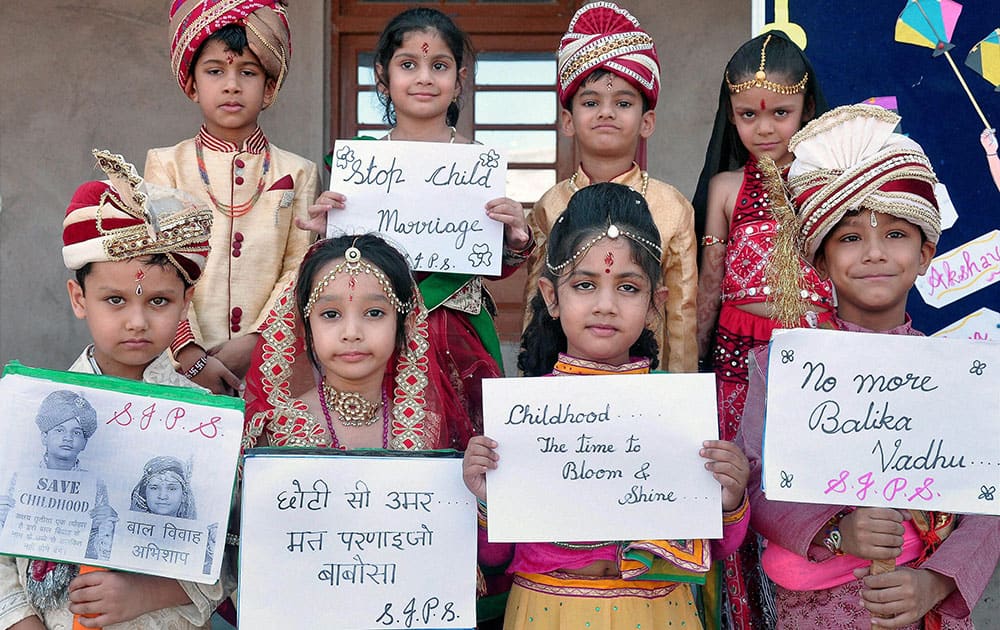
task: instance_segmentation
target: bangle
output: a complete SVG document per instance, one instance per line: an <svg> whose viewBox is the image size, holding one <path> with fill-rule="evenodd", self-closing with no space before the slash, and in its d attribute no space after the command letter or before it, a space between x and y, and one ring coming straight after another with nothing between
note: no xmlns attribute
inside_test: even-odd
<svg viewBox="0 0 1000 630"><path fill-rule="evenodd" d="M830 518L825 526L824 531L823 545L833 554L837 556L843 555L842 545L843 541L839 526L841 519L849 513L846 509Z"/></svg>
<svg viewBox="0 0 1000 630"><path fill-rule="evenodd" d="M745 492L742 500L739 506L735 510L728 512L723 511L723 525L739 522L745 517L749 509L749 505L748 494Z"/></svg>
<svg viewBox="0 0 1000 630"><path fill-rule="evenodd" d="M702 237L701 242L702 246L710 246L720 244L725 244L726 240L717 237L712 235L706 235Z"/></svg>
<svg viewBox="0 0 1000 630"><path fill-rule="evenodd" d="M487 506L486 502L477 498L477 518L479 527L485 529L487 528Z"/></svg>
<svg viewBox="0 0 1000 630"><path fill-rule="evenodd" d="M198 375L204 368L207 364L209 354L205 354L194 363L184 374L185 378L191 379Z"/></svg>

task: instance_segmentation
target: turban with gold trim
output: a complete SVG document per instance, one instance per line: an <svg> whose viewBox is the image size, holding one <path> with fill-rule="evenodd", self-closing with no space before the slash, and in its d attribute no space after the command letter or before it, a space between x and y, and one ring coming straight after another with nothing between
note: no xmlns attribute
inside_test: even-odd
<svg viewBox="0 0 1000 630"><path fill-rule="evenodd" d="M581 7L574 16L561 40L558 51L558 91L560 102L568 110L573 96L587 77L594 71L600 69L609 71L625 79L638 88L648 100L650 109L655 108L660 87L660 71L656 49L652 37L640 27L638 20L626 10L611 2L594 2Z"/></svg>
<svg viewBox="0 0 1000 630"><path fill-rule="evenodd" d="M81 185L71 199L63 224L63 256L66 267L75 271L92 262L118 261L163 253L189 283L194 284L200 276L207 259L212 218L211 210L201 202L183 191L147 184L139 176L134 166L126 162L122 156L94 149L93 154L111 181L90 181Z"/></svg>
<svg viewBox="0 0 1000 630"><path fill-rule="evenodd" d="M205 40L224 27L233 24L244 25L249 48L258 58L268 77L276 80L276 91L280 89L286 75L291 54L291 41L284 0L174 0L170 10L171 54L171 66L181 88L185 89L189 77L191 60Z"/></svg>
<svg viewBox="0 0 1000 630"><path fill-rule="evenodd" d="M901 117L879 106L858 104L836 108L813 120L791 138L788 149L796 155L788 173L788 184L799 219L799 238L805 255L812 260L825 237L849 211L863 209L896 216L920 227L929 241L936 244L941 234L941 219L934 188L937 180L930 162L920 145L907 137L893 132Z"/></svg>

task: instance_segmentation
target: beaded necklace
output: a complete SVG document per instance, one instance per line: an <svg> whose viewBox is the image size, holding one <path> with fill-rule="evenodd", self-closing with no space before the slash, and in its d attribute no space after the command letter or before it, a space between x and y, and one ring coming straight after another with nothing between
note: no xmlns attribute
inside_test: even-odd
<svg viewBox="0 0 1000 630"><path fill-rule="evenodd" d="M218 201L212 192L209 178L205 164L203 144L200 138L195 138L196 157L199 173L208 195L217 210L228 217L235 218L245 215L251 210L259 199L264 189L265 179L269 171L271 155L269 142L265 144L265 153L263 167L254 195L246 202L235 205L224 204Z"/></svg>
<svg viewBox="0 0 1000 630"><path fill-rule="evenodd" d="M317 390L321 407L331 439L331 448L342 450L347 450L346 447L340 445L339 441L335 432L331 415L329 411L323 389L325 381L321 380L317 386ZM388 400L385 392L383 388L382 397L382 413L383 425L382 448L388 448L389 410Z"/></svg>

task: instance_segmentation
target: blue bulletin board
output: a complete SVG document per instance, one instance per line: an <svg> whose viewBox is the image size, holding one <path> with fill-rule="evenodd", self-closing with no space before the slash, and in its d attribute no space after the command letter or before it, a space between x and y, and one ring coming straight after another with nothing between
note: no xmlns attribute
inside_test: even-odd
<svg viewBox="0 0 1000 630"><path fill-rule="evenodd" d="M908 3L937 25L936 30L919 23L912 27L915 32L935 33L943 22L953 21L950 56L991 127L1000 127L1000 91L965 62L972 48L1000 28L1000 3L996 0L944 1L943 14L940 0L840 0L836 2L816 2L812 0L754 0L754 34L773 24L796 39L796 26L781 28L780 22L799 26L806 39L805 51L815 69L821 86L831 107L864 101L874 97L895 97L897 113L902 116L901 131L917 141L929 156L939 179L947 188L958 219L941 235L937 256L959 249L945 266L943 258L935 268L937 293L947 293L949 283L959 282L963 274L976 279L948 295L948 300L927 300L915 289L910 293L908 308L917 329L930 334L943 331L950 335L1000 340L1000 251L1000 193L1000 182L994 183L980 138L985 125L944 54L933 57L934 49L896 41L896 22Z"/></svg>

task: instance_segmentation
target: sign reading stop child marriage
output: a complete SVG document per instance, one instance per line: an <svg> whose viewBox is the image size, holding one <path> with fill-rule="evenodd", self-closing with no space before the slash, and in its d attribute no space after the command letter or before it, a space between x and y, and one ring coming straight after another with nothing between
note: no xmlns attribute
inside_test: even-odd
<svg viewBox="0 0 1000 630"><path fill-rule="evenodd" d="M334 147L330 189L347 196L346 209L332 211L328 216L327 236L375 231L402 247L412 269L418 271L460 273L491 276L500 275L503 250L503 224L488 217L484 208L488 201L505 196L506 160L497 150L483 145L394 141L338 140Z"/></svg>

